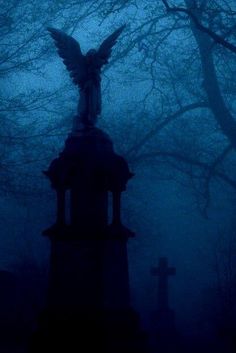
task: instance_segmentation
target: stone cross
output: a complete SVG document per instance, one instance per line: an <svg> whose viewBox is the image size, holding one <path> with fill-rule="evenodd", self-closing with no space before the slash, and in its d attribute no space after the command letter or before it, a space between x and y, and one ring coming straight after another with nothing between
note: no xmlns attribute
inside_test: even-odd
<svg viewBox="0 0 236 353"><path fill-rule="evenodd" d="M161 257L159 260L159 267L152 267L151 269L151 273L153 276L157 276L159 277L158 282L158 309L163 311L164 310L169 310L168 299L168 276L172 276L176 274L176 268L172 267L168 267L168 261L166 257Z"/></svg>

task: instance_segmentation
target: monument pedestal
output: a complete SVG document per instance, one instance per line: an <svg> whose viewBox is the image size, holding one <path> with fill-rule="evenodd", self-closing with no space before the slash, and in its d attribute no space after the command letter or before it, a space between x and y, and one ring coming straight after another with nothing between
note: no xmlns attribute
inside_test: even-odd
<svg viewBox="0 0 236 353"><path fill-rule="evenodd" d="M31 352L56 352L60 349L87 352L99 351L105 353L147 353L147 344L145 336L140 330L138 316L130 306L127 248L127 240L135 234L122 225L120 217L120 197L125 188L128 179L132 176L124 159L114 152L111 139L99 129L92 128L83 130L67 139L64 151L51 164L46 174L51 181L53 187L57 193L57 223L42 233L49 238L51 243L51 253L50 276L47 306L40 319L38 329L32 340ZM112 193L113 197L112 210L113 208L112 223L108 225L108 192ZM67 224L65 215L67 211L70 215L70 219ZM65 196L69 192L69 198Z"/></svg>

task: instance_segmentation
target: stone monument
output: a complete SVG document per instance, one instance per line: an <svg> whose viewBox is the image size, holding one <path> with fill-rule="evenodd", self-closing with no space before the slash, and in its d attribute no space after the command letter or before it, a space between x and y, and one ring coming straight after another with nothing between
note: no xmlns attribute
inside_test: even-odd
<svg viewBox="0 0 236 353"><path fill-rule="evenodd" d="M127 240L135 235L122 224L120 211L121 207L121 194L125 191L128 180L133 176L124 158L115 153L111 139L107 134L95 126L97 118L101 111L101 95L100 86L102 66L107 63L113 47L124 28L123 25L106 39L97 50L92 49L84 56L77 41L63 32L52 28L48 29L75 84L79 86L80 96L77 115L75 117L72 132L67 138L64 149L57 158L52 161L48 170L43 173L48 177L57 196L56 223L42 233L50 239L51 247L50 273L47 306L41 316L37 331L32 338L31 352L56 351L60 349L87 352L97 351L105 353L142 353L147 352L145 336L140 330L138 316L130 304L127 250ZM109 202L108 193L112 193L112 221L108 223L108 212Z"/></svg>

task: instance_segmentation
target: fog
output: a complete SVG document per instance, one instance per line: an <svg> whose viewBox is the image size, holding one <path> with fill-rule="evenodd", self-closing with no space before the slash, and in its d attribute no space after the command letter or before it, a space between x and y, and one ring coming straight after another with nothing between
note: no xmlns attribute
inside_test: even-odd
<svg viewBox="0 0 236 353"><path fill-rule="evenodd" d="M165 1L128 0L110 1L44 1L10 0L1 3L0 76L1 81L0 170L0 227L0 270L10 272L16 276L19 302L28 302L18 317L25 322L27 333L33 328L45 300L49 266L50 242L40 233L55 222L56 202L54 193L42 172L61 151L71 128L78 101L78 92L56 51L52 40L46 29L49 25L62 30L79 40L83 54L90 48L96 47L115 29L125 23L126 27L112 52L112 57L102 74L102 113L98 120L98 126L108 133L114 142L115 150L128 161L131 171L135 173L122 197L122 222L137 235L128 241L130 283L132 304L140 315L142 325L147 331L152 329L151 318L157 306L157 277L151 276L150 267L157 266L160 257L166 256L170 266L176 267L176 276L169 277L169 300L171 309L175 310L177 329L183 337L217 337L217 333L228 323L235 333L235 307L236 272L235 263L236 239L235 227L236 165L235 76L236 72L235 19L236 8L233 1L214 0L209 2L201 0L169 1L169 6L183 8L194 14L203 27L199 29L189 13L168 10ZM232 322L227 323L227 309L231 312ZM210 33L204 33L204 28L209 28ZM227 48L227 43L232 43L232 49ZM30 289L23 289L26 282ZM217 33L217 39L210 34ZM218 37L225 40L221 44ZM225 340L233 340L227 336Z"/></svg>

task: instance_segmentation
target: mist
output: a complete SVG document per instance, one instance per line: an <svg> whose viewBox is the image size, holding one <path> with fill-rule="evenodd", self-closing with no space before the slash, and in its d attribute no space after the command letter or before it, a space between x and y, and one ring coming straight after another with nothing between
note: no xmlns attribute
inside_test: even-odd
<svg viewBox="0 0 236 353"><path fill-rule="evenodd" d="M235 307L236 275L235 259L236 243L235 215L236 185L236 122L235 118L236 70L235 18L236 6L233 1L214 0L158 1L132 0L104 1L43 1L11 0L1 3L0 76L1 81L0 144L1 148L0 171L0 228L0 285L6 292L0 300L0 327L7 326L7 337L15 332L22 337L23 345L37 325L37 318L45 303L50 259L50 241L41 233L55 221L56 199L48 181L42 173L63 149L65 140L70 132L78 101L78 92L57 53L52 40L47 30L48 26L60 29L78 40L83 53L98 46L110 33L123 24L127 24L113 51L111 59L102 73L102 112L97 125L111 136L115 150L127 160L131 171L135 173L122 197L122 221L136 236L128 241L129 276L132 304L139 313L143 329L150 333L154 330L152 318L157 307L157 277L151 275L150 268L157 265L160 257L167 257L169 266L176 267L176 275L169 278L169 305L175 312L176 328L183 340L204 341L205 348L209 342L226 352L233 352L235 345L236 316ZM9 273L8 284L1 279L3 273ZM17 295L8 298L8 291Z"/></svg>

